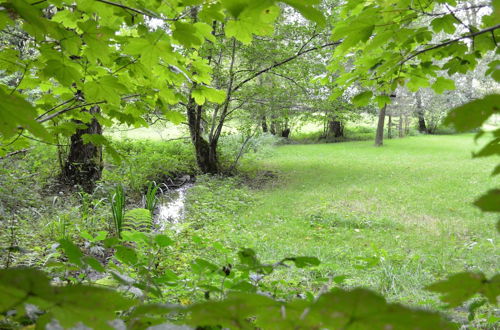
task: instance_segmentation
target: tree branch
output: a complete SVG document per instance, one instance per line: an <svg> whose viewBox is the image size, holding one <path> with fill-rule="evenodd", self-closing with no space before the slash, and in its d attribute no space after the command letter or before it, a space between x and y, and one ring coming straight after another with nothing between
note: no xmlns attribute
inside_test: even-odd
<svg viewBox="0 0 500 330"><path fill-rule="evenodd" d="M38 116L38 117L34 119L37 120L37 121L49 113L58 108L69 103L75 99L75 97L72 97L72 98L51 108L42 114Z"/></svg>
<svg viewBox="0 0 500 330"><path fill-rule="evenodd" d="M305 54L318 50L331 46L333 46L341 44L341 42L337 41L338 42L333 42L329 43L319 46L304 50L290 57L285 59L257 72L251 76L247 78L234 87L230 92L234 92L241 88L243 85L261 75L262 74L267 72L273 69L289 62Z"/></svg>
<svg viewBox="0 0 500 330"><path fill-rule="evenodd" d="M42 123L50 120L60 115L75 109L82 108L88 106L96 105L106 103L106 101L101 101L99 102L91 103L87 103L71 107L67 108L66 108L51 115L45 118L37 120L40 123Z"/></svg>
<svg viewBox="0 0 500 330"><path fill-rule="evenodd" d="M472 38L479 35L486 33L492 32L500 28L500 24L497 24L497 25L478 31L477 32L462 36L433 46L422 50L418 51L400 62L400 65L405 63L419 55L426 52L446 46L461 40L463 39Z"/></svg>
<svg viewBox="0 0 500 330"><path fill-rule="evenodd" d="M95 0L98 2L121 8L125 10L128 10L148 17L153 18L159 19L165 21L177 21L179 18L170 19L164 18L156 14L151 12L147 12L136 8L131 7L115 2L114 2L107 0Z"/></svg>

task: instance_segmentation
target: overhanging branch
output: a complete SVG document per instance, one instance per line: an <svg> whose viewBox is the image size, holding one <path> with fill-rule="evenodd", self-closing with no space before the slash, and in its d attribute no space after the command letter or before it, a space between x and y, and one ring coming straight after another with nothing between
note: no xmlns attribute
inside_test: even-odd
<svg viewBox="0 0 500 330"><path fill-rule="evenodd" d="M400 62L399 65L401 65L405 63L423 53L443 47L454 43L459 41L463 39L472 38L479 35L492 32L500 28L500 24L496 25L488 28L472 33L444 42L422 50L418 51Z"/></svg>
<svg viewBox="0 0 500 330"><path fill-rule="evenodd" d="M274 64L268 67L257 72L251 76L247 78L234 87L230 92L234 92L240 89L243 85L261 75L262 74L267 72L273 69L289 62L305 54L318 50L331 46L335 46L340 44L342 42L338 41L337 42L333 42L322 45L305 50L303 50L292 56Z"/></svg>

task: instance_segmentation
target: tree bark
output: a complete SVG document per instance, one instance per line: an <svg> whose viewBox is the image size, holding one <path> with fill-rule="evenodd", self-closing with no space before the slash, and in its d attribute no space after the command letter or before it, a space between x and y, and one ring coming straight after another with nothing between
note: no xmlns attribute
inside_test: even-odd
<svg viewBox="0 0 500 330"><path fill-rule="evenodd" d="M401 111L399 117L399 123L398 128L399 134L399 138L403 138L404 137L404 133L403 128L404 118L402 110Z"/></svg>
<svg viewBox="0 0 500 330"><path fill-rule="evenodd" d="M377 129L376 134L375 142L375 146L383 146L384 126L385 122L385 118L387 105L384 105L384 107L380 109L379 113Z"/></svg>
<svg viewBox="0 0 500 330"><path fill-rule="evenodd" d="M263 133L267 133L269 130L268 128L266 115L264 115L266 114L262 115L261 120L261 125Z"/></svg>
<svg viewBox="0 0 500 330"><path fill-rule="evenodd" d="M71 141L68 156L63 168L62 175L63 180L69 184L82 187L86 192L91 193L95 186L96 181L101 178L103 166L102 151L102 146L84 142L82 138L83 134L96 135L102 135L102 127L94 117L85 129L78 129L71 137ZM88 110L84 110L94 115L100 112L100 109L97 105ZM84 124L80 121L75 121L79 124Z"/></svg>
<svg viewBox="0 0 500 330"><path fill-rule="evenodd" d="M282 130L281 135L281 137L285 138L289 138L289 136L291 132L290 128L284 128L286 129Z"/></svg>
<svg viewBox="0 0 500 330"><path fill-rule="evenodd" d="M392 117L391 115L387 116L389 117L387 131L388 129L388 138L391 139L392 139Z"/></svg>
<svg viewBox="0 0 500 330"><path fill-rule="evenodd" d="M277 125L276 121L273 116L271 119L270 129L270 133L273 135L276 135L277 133Z"/></svg>
<svg viewBox="0 0 500 330"><path fill-rule="evenodd" d="M424 110L422 106L422 99L420 91L417 91L416 96L417 115L418 119L418 128L420 133L428 133L427 126L425 120L424 114Z"/></svg>
<svg viewBox="0 0 500 330"><path fill-rule="evenodd" d="M202 116L203 107L196 104L193 98L190 98L187 107L187 115L191 138L195 151L197 163L202 173L213 174L219 173L219 166L217 154L217 140L215 140L210 143L203 137Z"/></svg>
<svg viewBox="0 0 500 330"><path fill-rule="evenodd" d="M327 137L333 137L337 138L344 137L344 127L343 123L337 120L330 120L328 123L327 134L326 132Z"/></svg>

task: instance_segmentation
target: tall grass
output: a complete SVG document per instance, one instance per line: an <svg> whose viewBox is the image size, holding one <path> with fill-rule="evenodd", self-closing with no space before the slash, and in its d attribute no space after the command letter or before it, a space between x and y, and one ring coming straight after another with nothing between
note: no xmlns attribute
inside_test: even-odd
<svg viewBox="0 0 500 330"><path fill-rule="evenodd" d="M153 181L148 184L148 188L145 197L145 208L151 212L152 215L156 207L158 200L156 196L157 192L159 188L159 185L158 185Z"/></svg>
<svg viewBox="0 0 500 330"><path fill-rule="evenodd" d="M116 236L120 237L123 225L124 214L125 206L125 194L123 186L120 184L115 188L111 198L111 204L113 220L113 224Z"/></svg>

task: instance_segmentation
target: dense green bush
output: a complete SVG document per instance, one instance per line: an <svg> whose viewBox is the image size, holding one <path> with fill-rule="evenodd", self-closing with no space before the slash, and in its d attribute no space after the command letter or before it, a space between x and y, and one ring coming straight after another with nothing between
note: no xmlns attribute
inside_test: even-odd
<svg viewBox="0 0 500 330"><path fill-rule="evenodd" d="M186 173L192 174L196 172L196 163L192 145L189 141L167 141L169 142L146 140L133 140L127 139L113 141L113 146L122 156L122 160L119 162L110 157L106 157L107 165L104 170L102 181L106 184L114 185L120 183L124 185L127 189L128 193L138 197L146 191L148 183L152 181L159 184L167 181L167 178Z"/></svg>

